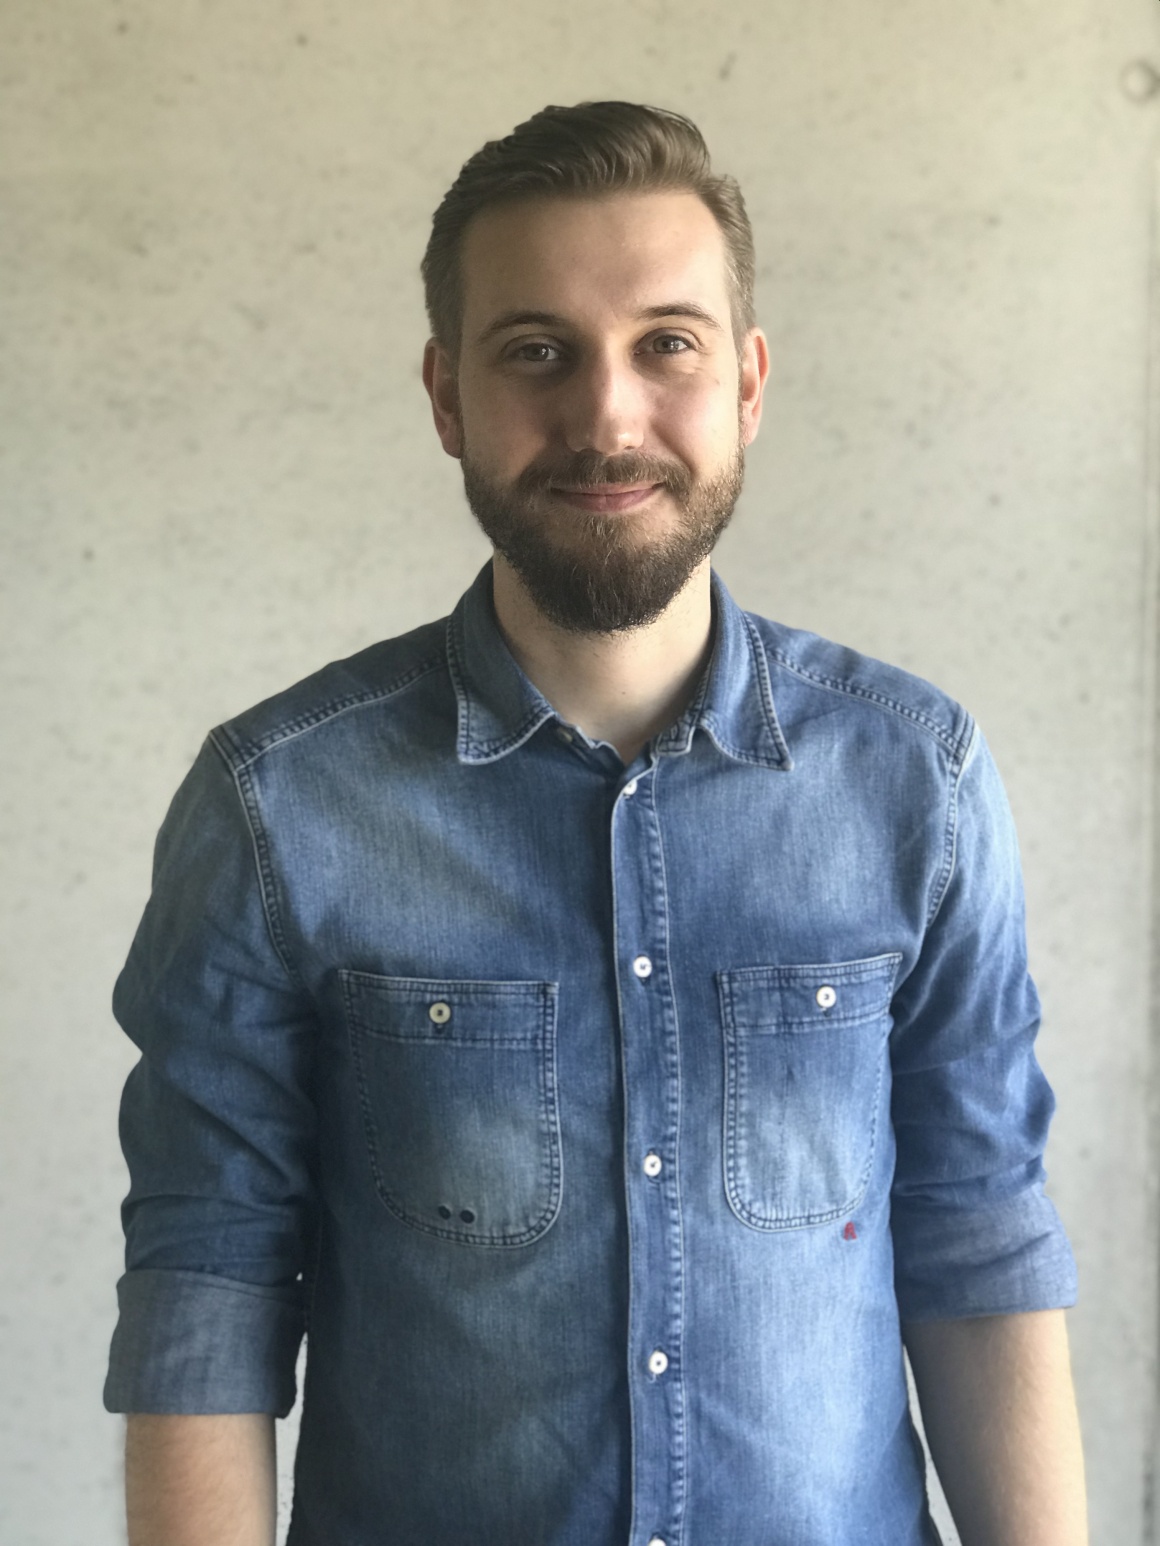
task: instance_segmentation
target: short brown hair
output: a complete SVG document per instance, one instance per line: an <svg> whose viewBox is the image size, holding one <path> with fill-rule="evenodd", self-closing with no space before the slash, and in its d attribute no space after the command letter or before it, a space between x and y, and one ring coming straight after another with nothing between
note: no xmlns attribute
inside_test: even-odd
<svg viewBox="0 0 1160 1546"><path fill-rule="evenodd" d="M698 128L686 117L664 109L619 100L546 107L501 139L487 143L466 162L437 209L421 268L431 329L438 342L457 355L461 339L463 302L460 257L465 231L472 218L485 207L526 198L596 196L627 191L678 190L697 194L713 214L724 236L731 290L733 331L738 341L754 323L753 295L755 262L752 232L740 188L732 177L712 172L708 149Z"/></svg>

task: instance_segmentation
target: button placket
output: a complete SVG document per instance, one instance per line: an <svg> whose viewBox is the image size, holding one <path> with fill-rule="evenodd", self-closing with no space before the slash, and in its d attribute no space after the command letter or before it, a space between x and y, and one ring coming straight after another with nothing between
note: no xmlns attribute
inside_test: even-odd
<svg viewBox="0 0 1160 1546"><path fill-rule="evenodd" d="M687 1468L681 1345L683 1330L683 1260L678 1143L681 1100L679 1030L669 960L669 914L658 778L676 772L667 765L650 769L650 783L634 778L623 786L611 809L613 900L619 995L631 1292L627 1348L633 1444L634 1541L647 1539L635 1531L663 1525L671 1541L684 1515Z"/></svg>

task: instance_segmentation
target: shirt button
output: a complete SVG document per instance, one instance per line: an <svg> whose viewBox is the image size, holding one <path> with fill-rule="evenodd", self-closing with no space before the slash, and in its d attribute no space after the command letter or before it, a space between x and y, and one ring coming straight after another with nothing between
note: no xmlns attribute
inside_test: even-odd
<svg viewBox="0 0 1160 1546"><path fill-rule="evenodd" d="M622 792L624 796L629 797L633 796L637 790L638 786L638 781L635 777L625 785Z"/></svg>
<svg viewBox="0 0 1160 1546"><path fill-rule="evenodd" d="M650 1177L656 1177L662 1172L663 1164L661 1157L656 1152L649 1152L645 1157L643 1164L643 1168L646 1175Z"/></svg>
<svg viewBox="0 0 1160 1546"><path fill-rule="evenodd" d="M837 999L836 989L829 985L825 985L818 988L815 997L818 1006L825 1010L833 1007Z"/></svg>
<svg viewBox="0 0 1160 1546"><path fill-rule="evenodd" d="M555 732L558 739L565 744L571 744L574 739L572 732L563 727L558 727Z"/></svg>
<svg viewBox="0 0 1160 1546"><path fill-rule="evenodd" d="M636 976L640 979L647 979L652 973L653 965L649 957L645 955L639 955L632 961L632 968Z"/></svg>
<svg viewBox="0 0 1160 1546"><path fill-rule="evenodd" d="M428 1013L430 1020L437 1026L443 1026L450 1020L452 1012L450 1005L443 1001L437 1001L429 1006Z"/></svg>
<svg viewBox="0 0 1160 1546"><path fill-rule="evenodd" d="M646 1546L666 1546L664 1539L658 1536L652 1536Z"/></svg>
<svg viewBox="0 0 1160 1546"><path fill-rule="evenodd" d="M651 1353L648 1360L648 1368L651 1375L658 1376L664 1374L668 1367L669 1361L665 1353L659 1349Z"/></svg>

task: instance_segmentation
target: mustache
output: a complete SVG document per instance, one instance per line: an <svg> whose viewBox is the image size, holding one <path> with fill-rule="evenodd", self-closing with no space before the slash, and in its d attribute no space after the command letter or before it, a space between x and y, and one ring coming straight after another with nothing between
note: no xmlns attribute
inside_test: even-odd
<svg viewBox="0 0 1160 1546"><path fill-rule="evenodd" d="M519 474L515 486L521 494L548 493L553 485L564 485L573 490L593 491L609 484L658 484L679 498L687 497L692 487L693 475L682 463L640 453L623 453L610 457L588 449L560 458L538 457Z"/></svg>

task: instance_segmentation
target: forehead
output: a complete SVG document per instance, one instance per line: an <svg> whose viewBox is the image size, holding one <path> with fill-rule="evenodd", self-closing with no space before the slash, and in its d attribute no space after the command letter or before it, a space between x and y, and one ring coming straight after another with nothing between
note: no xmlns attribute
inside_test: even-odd
<svg viewBox="0 0 1160 1546"><path fill-rule="evenodd" d="M730 296L724 239L712 213L694 193L661 191L592 197L544 197L503 204L482 211L468 226L461 254L465 343L496 315L511 310L546 311L582 320L633 314L649 306L681 299L696 302L728 322Z"/></svg>

